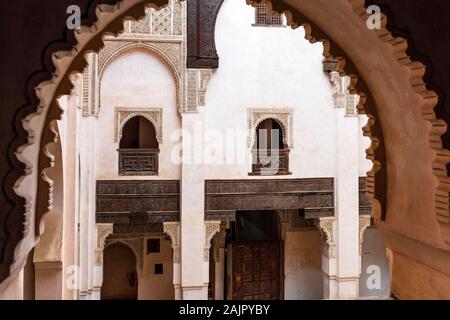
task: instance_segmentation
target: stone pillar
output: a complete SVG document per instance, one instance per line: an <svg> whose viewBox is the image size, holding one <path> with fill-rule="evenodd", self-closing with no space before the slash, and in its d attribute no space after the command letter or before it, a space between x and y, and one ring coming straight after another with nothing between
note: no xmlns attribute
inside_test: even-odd
<svg viewBox="0 0 450 320"><path fill-rule="evenodd" d="M175 293L175 300L181 300L183 299L181 287L181 227L180 222L163 222L163 232L169 235L172 241L173 257L173 282Z"/></svg>
<svg viewBox="0 0 450 320"><path fill-rule="evenodd" d="M325 297L332 299L356 299L359 295L359 281L361 261L359 251L359 148L359 136L360 132L357 109L360 99L359 95L350 93L351 78L346 76L341 77L337 71L330 72L331 81L334 86L334 97L336 120L336 144L335 195L335 220L333 224L332 241L336 248L336 252L328 260L329 269L326 274L328 281L325 287Z"/></svg>
<svg viewBox="0 0 450 320"><path fill-rule="evenodd" d="M203 153L203 119L201 113L182 113L182 120L183 133L182 142L182 167L181 190L181 249L182 283L183 299L188 300L206 300L208 297L208 289L205 285L204 280L204 245L205 241L204 236L204 185L205 181L204 176ZM196 95L188 96L188 100L192 99L196 100Z"/></svg>
<svg viewBox="0 0 450 320"><path fill-rule="evenodd" d="M220 231L221 222L219 221L205 221L205 240L203 253L204 269L204 274L203 272L204 280L204 285L207 289L208 288L209 282L209 275L210 257L211 241L216 234Z"/></svg>
<svg viewBox="0 0 450 320"><path fill-rule="evenodd" d="M214 300L224 300L224 294L225 276L224 271L225 273L225 237L226 235L225 230L221 230L217 235L214 242L214 250L215 272Z"/></svg>
<svg viewBox="0 0 450 320"><path fill-rule="evenodd" d="M104 252L106 238L113 233L113 224L107 223L97 223L96 225L97 245L95 251L94 281L94 285L92 295L92 300L101 300L101 289L103 282L103 250Z"/></svg>

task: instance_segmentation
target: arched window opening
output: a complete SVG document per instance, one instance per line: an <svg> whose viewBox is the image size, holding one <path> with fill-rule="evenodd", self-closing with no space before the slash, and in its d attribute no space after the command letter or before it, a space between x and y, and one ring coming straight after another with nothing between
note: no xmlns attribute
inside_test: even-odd
<svg viewBox="0 0 450 320"><path fill-rule="evenodd" d="M290 174L289 169L289 154L290 150L288 144L286 146L282 128L276 120L268 119L260 123L256 129L256 137L255 144L252 151L253 156L252 171L252 175L286 175Z"/></svg>
<svg viewBox="0 0 450 320"><path fill-rule="evenodd" d="M270 14L267 7L266 3L259 3L256 8L256 20L255 25L258 26L283 26L283 18L281 14Z"/></svg>
<svg viewBox="0 0 450 320"><path fill-rule="evenodd" d="M130 119L124 126L119 146L119 175L123 175L127 176L132 175L158 175L159 157L159 144L156 135L156 131L152 123L143 117L138 116Z"/></svg>

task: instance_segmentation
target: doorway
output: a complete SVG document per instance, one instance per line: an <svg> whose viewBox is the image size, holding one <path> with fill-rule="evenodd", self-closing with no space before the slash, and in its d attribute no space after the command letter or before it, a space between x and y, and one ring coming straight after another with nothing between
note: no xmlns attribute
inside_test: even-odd
<svg viewBox="0 0 450 320"><path fill-rule="evenodd" d="M249 211L245 212L237 212L236 219L229 238L231 243L232 253L232 293L233 300L278 300L282 298L282 265L283 245L280 239L278 216L275 211Z"/></svg>
<svg viewBox="0 0 450 320"><path fill-rule="evenodd" d="M138 279L136 269L136 258L134 252L127 246L121 243L115 243L106 247L104 253L104 279L101 292L101 300L137 300L138 296Z"/></svg>

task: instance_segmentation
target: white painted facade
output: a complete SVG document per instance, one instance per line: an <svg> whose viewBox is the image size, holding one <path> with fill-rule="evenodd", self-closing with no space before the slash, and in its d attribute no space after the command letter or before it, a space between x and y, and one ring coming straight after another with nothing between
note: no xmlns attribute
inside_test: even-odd
<svg viewBox="0 0 450 320"><path fill-rule="evenodd" d="M255 26L255 9L247 5L244 0L225 0L216 22L216 43L220 61L219 69L213 71L206 88L205 104L196 104L196 113L180 109L178 81L171 67L160 55L142 48L132 49L111 59L99 73L99 58L96 53L91 60L96 71L93 100L87 103L95 110L85 113L81 76L77 80L74 95L60 99L65 114L59 125L64 159L65 190L71 190L71 195L64 198L64 213L72 216L64 227L63 255L79 268L79 286L73 290L63 290L65 299L99 299L103 279L102 268L96 261L99 244L99 230L95 223L95 188L97 180L181 180L181 218L178 239L171 235L173 251L181 250L180 261L176 261L168 240L158 232L147 236L161 239L161 256L147 255L142 244L143 269L138 273L138 299L204 299L208 298L209 262L204 259L208 236L214 236L217 230L210 234L204 220L204 181L214 179L277 179L334 177L335 181L335 218L319 222L319 229L287 230L284 239L284 299L357 298L361 292L368 297L371 293L361 289L359 279L361 272L361 234L364 230L359 214L358 178L366 176L372 165L365 156L371 140L364 137L362 129L368 120L365 115L349 115L346 107L340 108L339 104L348 100L349 93L338 94L335 84L346 79L338 79L334 84L323 70L322 44L313 45L304 39L303 29ZM146 108L161 109L162 115L159 172L158 176L119 176L118 171L117 108ZM251 152L249 122L250 113L256 109L260 111L266 109L273 113L289 111L291 117L290 176L251 177ZM217 287L224 287L223 247L214 269ZM154 263L164 263L165 275L159 278L151 274ZM164 36L185 44L185 30L181 34ZM189 104L189 83L185 81L183 100ZM71 274L67 274L65 264L62 268L62 282L66 283ZM188 79L189 70L180 65L181 77ZM162 35L155 35L152 41L159 41ZM180 248L174 248L174 241L179 241ZM44 278L42 293L47 286ZM382 246L374 249L379 254ZM383 267L383 275L389 272ZM213 250L218 250L214 241Z"/></svg>

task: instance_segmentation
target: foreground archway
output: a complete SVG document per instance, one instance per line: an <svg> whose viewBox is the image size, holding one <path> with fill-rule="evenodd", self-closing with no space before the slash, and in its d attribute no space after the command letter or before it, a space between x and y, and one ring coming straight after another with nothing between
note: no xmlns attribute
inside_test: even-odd
<svg viewBox="0 0 450 320"><path fill-rule="evenodd" d="M329 8L326 0L312 1L286 1L326 31L348 54L370 87L373 95L376 99L377 107L385 138L387 155L388 177L388 218L382 225L388 238L388 246L405 258L403 264L407 264L409 258L432 264L432 268L445 271L450 259L448 252L450 248L447 242L448 233L445 215L449 213L444 200L448 198L448 188L445 171L441 169L448 161L448 154L439 147L439 143L434 143L437 147L437 152L432 149L429 142L429 132L438 137L444 129L442 123L436 121L431 110L437 98L422 88L420 81L414 88L410 84L416 79L420 79L424 71L423 67L406 60L403 54L404 43L390 39L388 33L383 37L392 43L387 45L374 31L368 31L356 13L364 9L361 1L350 2L343 0ZM41 96L48 104L52 104L46 123L50 124L59 114L58 108L51 100L52 92L64 93L64 85L58 90L45 90L41 88ZM38 211L47 207L47 186L41 180L39 184ZM442 216L441 228L436 219L436 196L445 206L440 212ZM440 184L433 174L433 160L438 160L437 170L443 178ZM51 132L45 132L42 141L44 147L52 138ZM41 156L41 169L51 165L45 156ZM24 196L30 195L21 182L18 193ZM21 252L16 252L18 263L13 267L13 271L20 269ZM364 57L371 56L374 52L378 53L373 62L368 61ZM290 23L295 24L295 14L289 13ZM399 288L402 296L409 297L403 288ZM26 161L26 157L23 150L18 157ZM427 266L418 265L416 270L425 270ZM428 116L433 125L424 120L424 114ZM412 219L418 222L414 225L407 224ZM404 273L404 277L410 278L411 274ZM406 64L406 69L398 60ZM411 164L411 159L416 159L415 163ZM70 60L62 59L63 64ZM430 291L422 294L434 294ZM65 80L66 88L70 85ZM340 28L332 28L339 24Z"/></svg>

